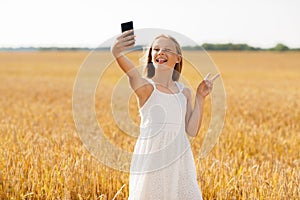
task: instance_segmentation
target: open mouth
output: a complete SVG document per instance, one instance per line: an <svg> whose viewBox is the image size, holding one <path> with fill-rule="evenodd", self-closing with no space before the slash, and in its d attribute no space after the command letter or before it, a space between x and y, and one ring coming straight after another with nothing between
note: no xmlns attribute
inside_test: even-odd
<svg viewBox="0 0 300 200"><path fill-rule="evenodd" d="M162 64L168 61L166 60L168 59L161 58L157 58L156 61L157 63Z"/></svg>

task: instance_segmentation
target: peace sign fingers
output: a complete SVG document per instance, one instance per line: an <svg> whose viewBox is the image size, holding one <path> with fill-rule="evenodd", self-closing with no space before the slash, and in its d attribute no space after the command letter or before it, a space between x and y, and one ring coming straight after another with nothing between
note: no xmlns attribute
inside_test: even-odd
<svg viewBox="0 0 300 200"><path fill-rule="evenodd" d="M219 74L214 75L211 79L209 78L211 74L210 71L205 77L204 79L199 85L197 89L197 95L198 93L201 97L205 98L212 90L213 86L213 81L214 81L221 75Z"/></svg>
<svg viewBox="0 0 300 200"><path fill-rule="evenodd" d="M214 75L210 81L213 82L214 82L214 80L218 78L220 75L221 74L216 74L215 77ZM210 72L205 76L204 80L208 80L211 74Z"/></svg>

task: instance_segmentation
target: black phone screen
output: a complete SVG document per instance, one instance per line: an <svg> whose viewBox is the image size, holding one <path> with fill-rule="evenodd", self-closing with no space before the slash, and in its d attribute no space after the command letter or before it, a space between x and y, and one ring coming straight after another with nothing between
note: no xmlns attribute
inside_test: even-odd
<svg viewBox="0 0 300 200"><path fill-rule="evenodd" d="M131 21L123 23L121 25L122 32L124 32L128 30L132 30L133 28L133 22Z"/></svg>

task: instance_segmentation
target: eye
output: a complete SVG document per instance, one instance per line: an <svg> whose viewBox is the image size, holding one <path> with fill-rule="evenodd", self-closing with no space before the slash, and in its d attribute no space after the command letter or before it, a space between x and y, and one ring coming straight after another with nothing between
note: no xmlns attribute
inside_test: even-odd
<svg viewBox="0 0 300 200"><path fill-rule="evenodd" d="M161 49L157 48L152 49L155 51L159 51Z"/></svg>

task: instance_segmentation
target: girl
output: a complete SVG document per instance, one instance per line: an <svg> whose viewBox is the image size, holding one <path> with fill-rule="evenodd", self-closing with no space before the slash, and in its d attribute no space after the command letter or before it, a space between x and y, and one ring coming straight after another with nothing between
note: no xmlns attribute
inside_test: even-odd
<svg viewBox="0 0 300 200"><path fill-rule="evenodd" d="M127 74L131 88L134 90L138 101L139 111L141 117L140 134L135 145L132 161L131 160L129 187L129 200L198 200L203 198L197 182L195 164L189 141L187 135L194 137L197 135L201 124L205 97L211 92L214 80L220 75L216 75L209 81L210 72L199 85L196 94L194 108L192 106L192 91L177 80L179 80L182 67L182 55L180 46L176 40L172 37L167 35L161 35L155 38L149 49L147 56L147 61L145 69L147 77L142 77L131 61L123 54L123 51L133 47L135 43L135 36L132 29L120 35L116 40L111 49L112 53L122 70Z"/></svg>

